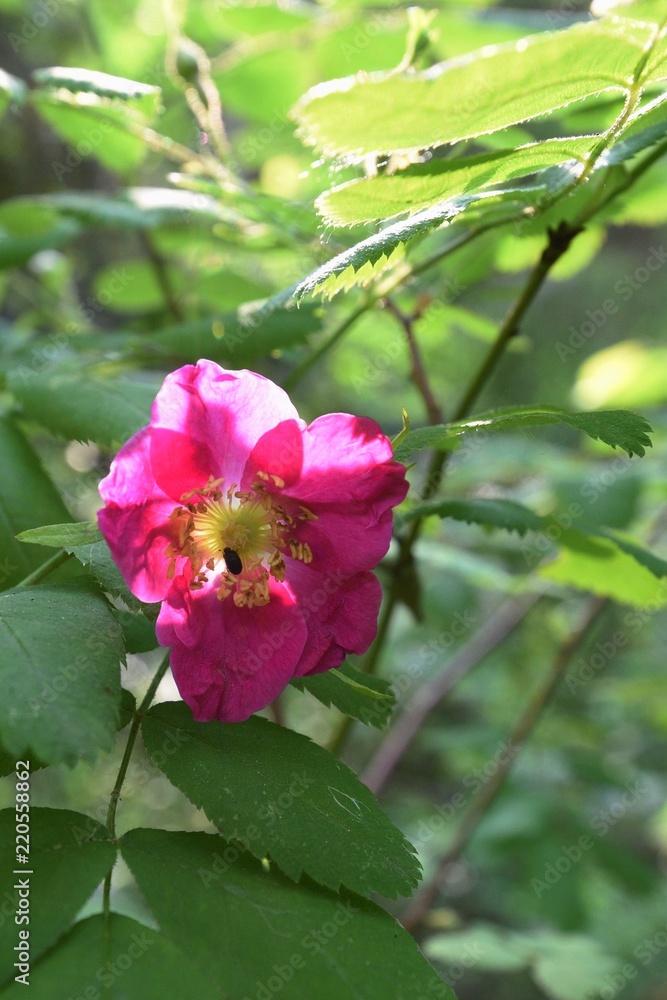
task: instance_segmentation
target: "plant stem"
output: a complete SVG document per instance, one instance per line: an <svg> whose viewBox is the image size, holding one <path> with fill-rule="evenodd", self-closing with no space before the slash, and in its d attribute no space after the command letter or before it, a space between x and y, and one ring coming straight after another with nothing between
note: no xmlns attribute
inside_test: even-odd
<svg viewBox="0 0 667 1000"><path fill-rule="evenodd" d="M470 639L462 645L444 665L443 669L419 687L376 751L360 778L375 795L379 795L416 735L428 714L449 694L455 685L495 649L521 624L540 596L536 594L520 600L512 599L502 604Z"/></svg>
<svg viewBox="0 0 667 1000"><path fill-rule="evenodd" d="M106 826L111 842L116 843L115 821L117 805L135 744L143 716L149 708L157 689L169 666L169 654L166 654L157 671L141 703L134 712L124 752L114 786L111 793L106 820ZM104 879L103 898L103 911L106 937L109 941L110 919L110 896L112 869Z"/></svg>
<svg viewBox="0 0 667 1000"><path fill-rule="evenodd" d="M385 297L386 306L402 327L405 333L412 366L411 377L423 400L429 424L437 424L443 421L442 410L431 388L415 334L413 324L419 316L419 310L410 316L403 314L391 298Z"/></svg>
<svg viewBox="0 0 667 1000"><path fill-rule="evenodd" d="M43 578L63 564L70 558L72 554L67 552L62 548L17 584L16 588L32 585L40 582Z"/></svg>
<svg viewBox="0 0 667 1000"><path fill-rule="evenodd" d="M404 927L413 933L421 926L427 913L445 882L452 865L465 850L473 834L495 799L524 743L531 733L552 697L575 650L609 602L607 598L596 598L590 604L580 624L561 646L542 685L538 688L515 724L506 742L506 751L495 772L473 799L449 847L440 860L436 872L430 881L424 885L403 916L402 921Z"/></svg>

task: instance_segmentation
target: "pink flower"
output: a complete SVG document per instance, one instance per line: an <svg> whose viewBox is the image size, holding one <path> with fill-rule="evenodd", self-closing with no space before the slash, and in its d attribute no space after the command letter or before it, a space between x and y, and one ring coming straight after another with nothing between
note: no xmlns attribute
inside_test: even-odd
<svg viewBox="0 0 667 1000"><path fill-rule="evenodd" d="M168 375L153 405L151 423L124 445L99 489L106 506L98 514L99 526L131 591L144 602L163 601L156 628L159 643L171 647L171 666L178 688L197 720L242 721L271 702L293 678L339 666L348 653L364 653L375 636L382 588L371 571L390 546L393 507L402 501L407 491L404 467L393 460L391 444L372 419L344 414L327 414L306 425L283 390L264 377L249 371L227 371L204 359Z"/></svg>

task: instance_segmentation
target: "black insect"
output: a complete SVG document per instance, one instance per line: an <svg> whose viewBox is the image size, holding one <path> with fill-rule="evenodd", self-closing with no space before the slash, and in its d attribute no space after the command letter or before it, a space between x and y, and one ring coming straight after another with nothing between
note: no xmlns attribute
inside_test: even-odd
<svg viewBox="0 0 667 1000"><path fill-rule="evenodd" d="M226 546L223 550L223 554L225 559L228 571L234 575L239 575L243 569L243 565L240 557L236 551Z"/></svg>

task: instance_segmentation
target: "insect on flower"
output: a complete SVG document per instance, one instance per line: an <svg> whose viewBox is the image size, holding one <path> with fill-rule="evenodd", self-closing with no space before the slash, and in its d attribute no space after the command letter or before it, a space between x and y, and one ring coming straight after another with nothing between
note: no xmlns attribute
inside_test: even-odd
<svg viewBox="0 0 667 1000"><path fill-rule="evenodd" d="M371 571L387 553L392 531L392 508L402 501L407 490L404 467L393 459L391 444L374 420L343 413L327 414L306 425L284 391L269 380L250 371L227 371L204 359L168 374L153 404L151 422L121 448L99 490L105 505L97 514L100 527L130 590L142 601L162 603L155 630L159 643L171 647L170 661L175 682L197 720L241 721L269 704L294 677L321 672L340 665L348 653L364 653L375 636L381 596L380 583Z"/></svg>
<svg viewBox="0 0 667 1000"><path fill-rule="evenodd" d="M243 570L243 565L241 559L236 551L229 547L224 547L223 552L228 571L235 575L241 574Z"/></svg>

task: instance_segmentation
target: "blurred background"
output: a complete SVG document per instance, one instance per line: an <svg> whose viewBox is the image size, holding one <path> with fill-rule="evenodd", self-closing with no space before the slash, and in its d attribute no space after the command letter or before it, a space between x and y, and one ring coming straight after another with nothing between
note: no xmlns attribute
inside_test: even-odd
<svg viewBox="0 0 667 1000"><path fill-rule="evenodd" d="M289 314L277 347L242 340L243 351L225 355L225 317L284 288L373 229L325 230L312 203L323 190L359 172L321 161L297 137L290 110L309 88L327 79L398 67L406 49L407 5L340 1L267 3L142 0L0 0L0 66L32 88L37 70L55 66L92 69L162 88L153 108L54 101L48 88L20 108L5 106L0 147L0 408L15 404L4 379L8 372L75 370L154 381L218 343L221 364L237 360L289 386L302 417L338 410L370 415L392 436L400 430L403 405L416 427L428 419L415 386L404 332L390 308L371 308L311 365L314 353L364 299L359 288ZM667 999L666 619L664 586L656 580L656 601L637 607L606 602L570 658L566 676L447 878L420 932L421 944L461 999ZM515 499L576 529L605 525L667 557L665 502L667 491L667 164L658 161L627 197L618 198L578 239L556 268L480 401L480 409L540 402L577 409L626 407L646 414L656 430L655 447L641 460L561 429L468 438L447 467L446 496ZM283 720L325 745L337 740L350 767L382 774L382 804L416 847L430 877L472 800L495 775L518 717L591 602L585 587L567 586L534 573L557 540L431 519L415 549L415 576L396 616L377 671L393 683L401 708L450 665L479 629L510 606L521 609L507 633L424 719L390 771L386 732L356 724L341 737L341 716L291 687L280 701ZM450 414L545 243L538 230L505 226L485 235L393 297L404 313L417 312L414 327L435 396ZM428 41L419 55L420 67L588 17L586 4L497 4L432 0ZM99 505L97 485L113 456L90 443L65 440L24 425L74 519L90 519ZM119 808L119 832L137 825L208 830L209 825L137 750ZM52 769L33 775L34 804L74 808L103 820L119 759ZM603 129L599 101L594 115L585 102L541 122L509 130L507 142ZM124 674L124 687L141 694L161 657L144 635ZM128 878L119 891L125 911L146 917L143 903ZM410 473L417 495L424 486L420 462ZM159 691L161 701L179 696L168 678ZM436 231L418 249L425 254L443 238ZM10 803L10 786L0 782L0 807Z"/></svg>

